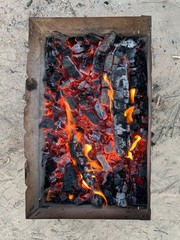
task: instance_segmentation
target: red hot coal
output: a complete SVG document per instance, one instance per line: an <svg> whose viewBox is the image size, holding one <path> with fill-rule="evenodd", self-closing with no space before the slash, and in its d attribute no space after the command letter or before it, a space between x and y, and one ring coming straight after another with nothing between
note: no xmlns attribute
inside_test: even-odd
<svg viewBox="0 0 180 240"><path fill-rule="evenodd" d="M45 86L44 101L44 113L39 127L44 133L45 144L43 150L42 161L45 167L44 192L45 201L60 204L73 204L77 205L88 204L98 207L110 205L116 205L120 207L137 206L147 206L147 152L148 118L147 79L146 46L146 39L138 37L125 37L114 32L101 36L91 33L85 35L70 37L55 31L52 36L47 38L45 48L45 71L44 82Z"/></svg>

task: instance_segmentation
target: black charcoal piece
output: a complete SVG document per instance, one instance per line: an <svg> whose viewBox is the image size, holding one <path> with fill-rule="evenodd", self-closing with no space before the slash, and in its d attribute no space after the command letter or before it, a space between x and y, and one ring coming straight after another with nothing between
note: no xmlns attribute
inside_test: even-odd
<svg viewBox="0 0 180 240"><path fill-rule="evenodd" d="M58 62L56 58L54 57L56 56L47 56L45 60L47 64L54 67L57 66Z"/></svg>
<svg viewBox="0 0 180 240"><path fill-rule="evenodd" d="M106 56L104 67L105 72L106 71L110 71L112 67L113 59L113 55L114 54L110 53Z"/></svg>
<svg viewBox="0 0 180 240"><path fill-rule="evenodd" d="M102 197L100 195L96 194L95 194L92 199L91 202L93 206L98 207L102 207L104 201Z"/></svg>
<svg viewBox="0 0 180 240"><path fill-rule="evenodd" d="M126 39L128 40L123 40L120 44L120 46L128 48L133 48L137 46L136 42L132 39Z"/></svg>
<svg viewBox="0 0 180 240"><path fill-rule="evenodd" d="M44 119L44 121L43 119L39 125L39 128L49 128L53 127L53 125L54 121L50 119Z"/></svg>
<svg viewBox="0 0 180 240"><path fill-rule="evenodd" d="M69 56L64 56L62 59L62 66L67 69L70 67L75 66L73 62L72 61Z"/></svg>
<svg viewBox="0 0 180 240"><path fill-rule="evenodd" d="M101 92L100 100L102 104L109 105L110 101L108 95L107 91L108 93L108 89L107 88L103 88Z"/></svg>
<svg viewBox="0 0 180 240"><path fill-rule="evenodd" d="M70 107L72 110L76 108L77 106L77 105L76 101L74 97L68 97L67 100L70 106Z"/></svg>
<svg viewBox="0 0 180 240"><path fill-rule="evenodd" d="M95 110L98 117L103 120L107 119L108 116L105 109L104 110L104 106L103 108L98 100L95 105Z"/></svg>
<svg viewBox="0 0 180 240"><path fill-rule="evenodd" d="M50 94L46 94L48 93L44 94L44 97L49 101L54 102L54 99L52 95Z"/></svg>
<svg viewBox="0 0 180 240"><path fill-rule="evenodd" d="M128 48L127 54L127 58L130 60L134 59L136 52L136 48L130 48L129 50Z"/></svg>
<svg viewBox="0 0 180 240"><path fill-rule="evenodd" d="M91 33L90 33L86 35L86 37L89 42L89 43L94 44L96 44L100 41L102 41L102 37L99 36L95 34Z"/></svg>
<svg viewBox="0 0 180 240"><path fill-rule="evenodd" d="M48 176L53 172L54 172L57 167L57 164L54 160L50 159L46 162L45 171L47 176Z"/></svg>
<svg viewBox="0 0 180 240"><path fill-rule="evenodd" d="M118 110L119 113L119 111L124 112L127 108L127 106L124 101L118 100L114 100L113 102L113 106L114 110Z"/></svg>
<svg viewBox="0 0 180 240"><path fill-rule="evenodd" d="M68 38L69 37L59 32L55 31L53 32L54 40L59 40L63 43L65 43L67 40Z"/></svg>
<svg viewBox="0 0 180 240"><path fill-rule="evenodd" d="M120 100L124 98L124 93L123 89L120 89L119 87L119 91L116 91L115 89L114 94L114 99L116 100Z"/></svg>
<svg viewBox="0 0 180 240"><path fill-rule="evenodd" d="M122 138L124 137L115 136L115 147L117 155L122 156L125 154L125 150L126 152L128 148L127 143L127 139Z"/></svg>
<svg viewBox="0 0 180 240"><path fill-rule="evenodd" d="M111 32L111 33L105 36L104 40L100 43L99 48L100 52L107 53L107 52L113 43L114 43L116 36L115 32Z"/></svg>
<svg viewBox="0 0 180 240"><path fill-rule="evenodd" d="M84 51L85 49L84 43L82 42L77 42L77 43L73 45L72 49L73 53L79 53Z"/></svg>
<svg viewBox="0 0 180 240"><path fill-rule="evenodd" d="M103 55L98 51L96 51L95 55L94 53L93 64L93 72L97 73L102 70L103 70L104 66L104 63L105 59Z"/></svg>
<svg viewBox="0 0 180 240"><path fill-rule="evenodd" d="M65 168L67 169L66 170L63 177L63 182L62 191L65 192L69 192L73 190L73 189L77 187L77 177L73 166L69 166Z"/></svg>
<svg viewBox="0 0 180 240"><path fill-rule="evenodd" d="M64 49L64 47L60 44L62 43L58 43L55 48L55 53L58 55L62 53Z"/></svg>
<svg viewBox="0 0 180 240"><path fill-rule="evenodd" d="M96 131L93 131L93 134L91 136L93 141L98 142L99 141L101 137L101 133Z"/></svg>
<svg viewBox="0 0 180 240"><path fill-rule="evenodd" d="M85 58L84 63L85 68L86 67L91 65L93 62L93 55L92 55L89 57Z"/></svg>
<svg viewBox="0 0 180 240"><path fill-rule="evenodd" d="M97 158L101 165L105 171L112 171L112 169L110 165L108 163L104 155L100 154L96 156L98 157Z"/></svg>
<svg viewBox="0 0 180 240"><path fill-rule="evenodd" d="M77 68L70 58L69 56L65 56L64 58L63 56L62 62L62 66L66 69L67 69L68 74L76 79L78 79L82 76L80 72L79 72Z"/></svg>
<svg viewBox="0 0 180 240"><path fill-rule="evenodd" d="M87 193L74 199L74 202L77 206L82 204L89 203L90 203L92 198L92 194L91 193Z"/></svg>
<svg viewBox="0 0 180 240"><path fill-rule="evenodd" d="M116 194L116 198L115 201L118 206L123 207L127 207L127 204L126 197L125 193L121 192L117 192Z"/></svg>
<svg viewBox="0 0 180 240"><path fill-rule="evenodd" d="M113 179L114 181L114 185L117 186L121 186L122 180L121 176L118 174L114 174L114 178Z"/></svg>
<svg viewBox="0 0 180 240"><path fill-rule="evenodd" d="M114 53L114 55L118 57L118 58L122 58L126 53L126 51L127 51L125 47L121 46L117 46L119 47L116 47L116 49Z"/></svg>
<svg viewBox="0 0 180 240"><path fill-rule="evenodd" d="M59 72L55 70L52 75L50 79L50 81L54 83L61 79L62 78L62 74Z"/></svg>
<svg viewBox="0 0 180 240"><path fill-rule="evenodd" d="M99 123L99 119L98 118L94 113L95 112L88 111L90 112L86 112L86 115L89 120L94 124L98 124Z"/></svg>
<svg viewBox="0 0 180 240"><path fill-rule="evenodd" d="M114 142L113 141L109 141L108 143L104 145L104 151L107 155L108 154L115 152Z"/></svg>
<svg viewBox="0 0 180 240"><path fill-rule="evenodd" d="M123 128L122 124L118 124L120 125L116 125L114 126L115 130L115 133L118 135L123 135L126 131L127 133L127 129L125 128Z"/></svg>

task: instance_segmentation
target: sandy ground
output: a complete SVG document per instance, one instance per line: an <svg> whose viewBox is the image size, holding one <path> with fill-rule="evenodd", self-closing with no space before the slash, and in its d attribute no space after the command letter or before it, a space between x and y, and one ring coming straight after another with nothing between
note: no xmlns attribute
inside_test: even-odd
<svg viewBox="0 0 180 240"><path fill-rule="evenodd" d="M78 0L71 1L65 0L0 0L0 125L0 137L1 141L0 150L0 240L25 240L40 240L49 239L74 240L78 239L99 240L107 239L140 240L148 239L153 240L180 240L180 163L179 159L180 153L180 110L180 59L173 59L172 55L180 55L180 0L130 0L110 0L108 5L101 0L86 0L82 2ZM152 221L137 221L61 220L25 220L25 200L24 167L25 159L23 151L23 111L25 104L23 97L25 91L26 69L26 63L28 48L28 16L40 17L63 16L129 16L141 15L152 15L152 61L153 67L152 71L153 83L153 123L152 130L154 134L152 152L152 182L151 186L152 196Z"/></svg>

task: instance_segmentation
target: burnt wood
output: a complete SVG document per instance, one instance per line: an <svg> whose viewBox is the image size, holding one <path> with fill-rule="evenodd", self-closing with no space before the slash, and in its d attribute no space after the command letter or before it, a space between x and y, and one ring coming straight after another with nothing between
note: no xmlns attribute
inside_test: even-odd
<svg viewBox="0 0 180 240"><path fill-rule="evenodd" d="M149 220L151 215L150 206L150 173L151 137L151 51L151 16L141 16L139 17L125 17L81 18L30 18L29 23L29 46L30 50L28 54L27 71L28 79L33 79L33 87L30 88L28 84L26 86L26 92L25 97L27 105L24 110L24 124L26 133L24 139L25 155L27 159L25 166L25 179L27 187L26 194L26 218L33 219L57 218L92 219L138 219ZM106 34L113 31L120 33L125 36L131 36L146 37L147 41L146 47L147 57L148 85L148 134L147 157L147 166L148 200L147 207L142 207L120 208L116 206L110 206L98 209L88 205L83 206L65 205L61 205L49 203L45 203L43 196L44 175L45 169L44 164L42 164L42 149L44 145L43 134L39 128L40 120L44 110L43 102L44 94L44 87L43 80L45 69L44 70L45 52L45 41L47 37L51 36L54 31L62 32L63 34L71 36L76 36L90 33L94 33L89 35L94 42L98 36Z"/></svg>

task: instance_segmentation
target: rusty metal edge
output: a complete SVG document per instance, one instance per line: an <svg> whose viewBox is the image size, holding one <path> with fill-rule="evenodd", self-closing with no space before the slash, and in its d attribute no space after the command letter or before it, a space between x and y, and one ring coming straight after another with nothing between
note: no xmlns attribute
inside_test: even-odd
<svg viewBox="0 0 180 240"><path fill-rule="evenodd" d="M151 16L142 16L140 17L120 17L88 18L30 18L29 23L29 46L30 50L28 54L27 69L28 80L32 78L38 81L37 89L30 91L26 90L25 96L27 105L26 105L24 113L24 126L26 131L24 143L25 151L25 155L27 159L25 166L26 180L27 189L26 192L26 218L31 219L59 218L88 219L137 219L150 220L151 216L150 201L150 175L151 169L150 165L151 147L151 91L152 82L151 75ZM145 32L137 32L140 30L136 30L126 35L146 35L148 39L148 57L147 61L148 67L148 88L149 110L149 121L148 144L148 161L147 165L148 169L148 205L146 209L139 209L135 208L129 209L121 209L117 207L109 207L100 212L96 209L92 209L86 206L86 211L80 211L81 208L64 208L64 206L48 207L41 204L41 195L42 179L34 173L37 171L42 172L39 156L40 156L40 149L34 148L35 140L39 141L39 139L32 138L37 134L32 132L39 131L37 122L39 121L40 114L39 110L33 107L39 106L40 87L42 80L42 76L44 68L38 69L38 62L40 66L44 65L44 54L43 50L45 38L51 33L56 30L55 25L60 21L61 23L68 20L72 22L73 19L77 22L77 21L86 19L85 22L94 20L96 21L100 20L101 23L116 19L116 21L131 21L135 22L141 19L142 23L146 29ZM31 123L29 127L29 117L31 119ZM51 23L45 28L48 21ZM34 150L34 155L30 153ZM52 25L52 20L55 23ZM118 27L120 33L122 32ZM35 112L31 110L35 109ZM37 102L34 100L37 99ZM71 212L68 211L71 209Z"/></svg>

